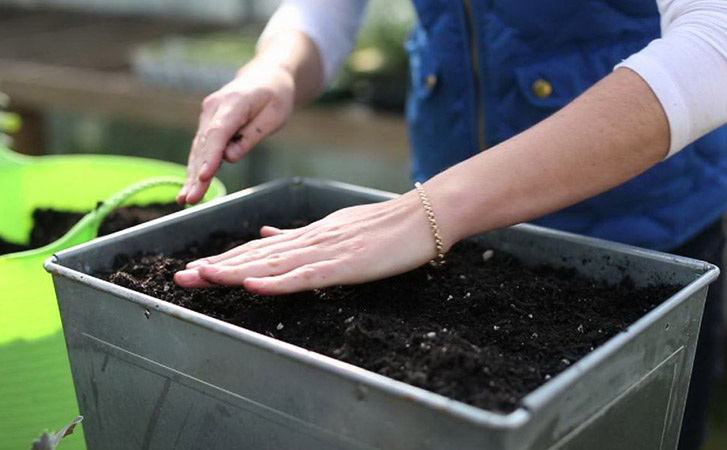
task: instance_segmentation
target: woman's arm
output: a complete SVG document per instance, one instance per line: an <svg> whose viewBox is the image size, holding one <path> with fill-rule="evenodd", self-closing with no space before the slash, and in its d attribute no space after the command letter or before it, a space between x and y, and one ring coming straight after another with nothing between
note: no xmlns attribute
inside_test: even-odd
<svg viewBox="0 0 727 450"><path fill-rule="evenodd" d="M448 242L453 242L472 234L529 220L552 212L603 192L638 175L664 158L669 147L669 125L663 109L651 90L640 76L628 69L622 68L612 73L564 108L528 130L438 175L425 184Z"/></svg>
<svg viewBox="0 0 727 450"><path fill-rule="evenodd" d="M290 116L295 103L303 103L318 94L323 79L322 68L317 49L308 36L296 31L291 31L277 35L261 45L255 58L238 71L235 79L203 100L197 133L192 143L188 160L186 182L176 198L179 203L196 203L204 196L214 175L219 168L223 159L232 163L240 160L263 139L279 130ZM241 139L231 140L239 131Z"/></svg>
<svg viewBox="0 0 727 450"><path fill-rule="evenodd" d="M222 161L237 162L262 140L280 129L288 119L295 104L305 104L319 94L323 87L330 82L352 46L362 18L366 0L286 0L274 14L260 39L255 58L240 70L234 80L203 100L198 129L190 150L186 183L176 198L179 203L196 203L202 198ZM239 132L241 137L238 141L230 139Z"/></svg>
<svg viewBox="0 0 727 450"><path fill-rule="evenodd" d="M646 83L629 69L618 69L562 110L536 126L505 142L449 169L424 184L433 207L446 248L469 235L527 220L561 208L615 186L640 173L663 158L669 146L669 128L663 109ZM176 273L175 280L183 287L204 287L216 284L236 284L258 293L277 294L341 284L358 283L406 272L435 257L435 247L428 221L418 195L413 191L387 202L344 209L302 229L283 231L265 227L262 232L264 239L251 242L221 255L191 264L187 270Z"/></svg>
<svg viewBox="0 0 727 450"><path fill-rule="evenodd" d="M616 186L640 174L683 145L727 121L727 89L715 89L727 79L725 20L714 20L714 13L723 19L727 5L722 1L664 0L662 12L671 13L674 6L682 6L667 33L643 51L659 70L649 70L631 59L553 116L520 134L439 174L424 185L432 204L447 248L466 236L525 221L563 208ZM304 228L286 231L265 227L260 231L264 237L220 255L195 262L174 277L181 286L198 287L220 284L242 285L255 293L278 294L340 284L360 283L401 273L421 265L435 256L435 246L427 218L416 192L410 191L399 198L378 204L346 208ZM679 130L684 120L692 121L686 139ZM679 92L682 102L670 97L669 92ZM677 55L661 54L677 48L682 52ZM703 84L692 90L689 83ZM699 3L706 8L693 8ZM704 72L705 64L712 72Z"/></svg>

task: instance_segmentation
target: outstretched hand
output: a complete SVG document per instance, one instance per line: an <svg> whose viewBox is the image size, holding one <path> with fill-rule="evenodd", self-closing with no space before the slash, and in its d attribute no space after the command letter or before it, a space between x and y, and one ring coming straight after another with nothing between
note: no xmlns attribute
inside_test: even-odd
<svg viewBox="0 0 727 450"><path fill-rule="evenodd" d="M202 199L223 159L232 163L238 161L263 139L280 129L289 117L292 111L295 98L295 88L292 74L282 67L268 64L252 62L243 68L235 79L219 90L204 99L198 129L192 144L188 160L186 182L176 198L179 204L194 204Z"/></svg>
<svg viewBox="0 0 727 450"><path fill-rule="evenodd" d="M193 288L227 285L244 286L248 291L268 295L277 295L343 284L356 284L392 276L414 269L432 259L436 254L431 232L424 210L415 193L410 192L398 198L380 203L350 207L335 212L321 220L299 229L283 230L267 226L261 229L261 239L252 241L221 254L189 263L186 269L175 274L175 280L180 286Z"/></svg>

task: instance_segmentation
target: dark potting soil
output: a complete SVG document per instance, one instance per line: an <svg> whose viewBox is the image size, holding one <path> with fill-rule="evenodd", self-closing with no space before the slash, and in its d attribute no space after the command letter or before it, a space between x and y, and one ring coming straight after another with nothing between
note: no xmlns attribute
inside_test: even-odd
<svg viewBox="0 0 727 450"><path fill-rule="evenodd" d="M69 231L86 213L73 212L39 208L33 211L33 227L30 234L30 241L28 245L15 244L4 240L0 237L0 255L34 249L55 241ZM110 234L163 216L181 210L181 206L174 203L166 204L155 203L143 206L133 206L118 208L107 216L99 227L99 236Z"/></svg>
<svg viewBox="0 0 727 450"><path fill-rule="evenodd" d="M528 267L513 257L497 251L485 262L482 245L467 241L458 244L447 256L447 264L439 268L425 266L400 276L356 286L340 286L279 297L258 296L239 288L182 289L173 282L173 274L191 260L225 251L250 239L251 235L235 238L217 232L201 244L170 256L155 254L116 257L115 273L99 275L111 282L378 373L482 408L503 412L513 411L521 398L625 328L678 290L678 286L654 286L636 289L629 278L614 286L583 277L574 271L549 267Z"/></svg>

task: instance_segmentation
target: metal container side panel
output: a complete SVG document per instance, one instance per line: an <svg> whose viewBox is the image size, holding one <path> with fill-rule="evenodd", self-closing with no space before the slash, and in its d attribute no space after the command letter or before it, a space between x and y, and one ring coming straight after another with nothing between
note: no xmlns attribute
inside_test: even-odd
<svg viewBox="0 0 727 450"><path fill-rule="evenodd" d="M479 448L484 445L502 449L510 427L482 427L449 413L445 408L422 408L415 399L404 395L395 396L334 372L325 371L279 351L261 348L168 314L96 290L74 281L56 277L68 348L81 411L86 417L84 428L90 449L147 448L196 448L203 441L207 448L237 448L241 444L247 448L274 449L286 448L315 449L334 448L378 449Z"/></svg>
<svg viewBox="0 0 727 450"><path fill-rule="evenodd" d="M557 378L525 397L522 403L532 415L532 419L527 425L522 448L556 448L561 449L604 448L646 448L676 449L685 404L706 290L704 287L659 316L657 320L640 330L629 329L609 341L604 347L620 346L606 357L600 357L595 352L587 356Z"/></svg>

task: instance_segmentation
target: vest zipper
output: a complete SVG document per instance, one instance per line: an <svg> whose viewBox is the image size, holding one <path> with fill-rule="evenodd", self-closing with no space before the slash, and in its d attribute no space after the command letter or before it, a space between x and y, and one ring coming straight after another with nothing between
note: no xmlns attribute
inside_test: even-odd
<svg viewBox="0 0 727 450"><path fill-rule="evenodd" d="M469 46L471 54L472 68L474 76L475 86L474 85L477 129L478 151L483 151L486 149L485 130L485 126L483 110L483 102L481 88L481 82L482 78L479 61L479 55L475 33L474 19L471 4L471 0L463 0L465 11L467 18L467 23L469 42Z"/></svg>

